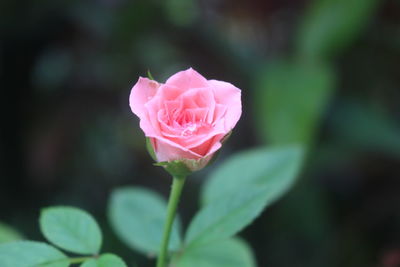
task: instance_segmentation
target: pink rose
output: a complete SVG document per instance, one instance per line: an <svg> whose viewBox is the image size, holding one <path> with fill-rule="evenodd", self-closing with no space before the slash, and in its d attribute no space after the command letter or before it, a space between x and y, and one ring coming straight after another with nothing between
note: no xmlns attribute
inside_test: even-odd
<svg viewBox="0 0 400 267"><path fill-rule="evenodd" d="M190 169L199 169L205 166L212 156L221 146L221 141L235 126L241 115L241 91L230 83L216 80L208 80L191 68L187 70L179 72L170 77L164 84L145 78L140 77L137 83L133 86L130 96L130 106L132 110L140 119L140 127L150 140L157 158L159 162L179 160L195 160L202 163Z"/></svg>

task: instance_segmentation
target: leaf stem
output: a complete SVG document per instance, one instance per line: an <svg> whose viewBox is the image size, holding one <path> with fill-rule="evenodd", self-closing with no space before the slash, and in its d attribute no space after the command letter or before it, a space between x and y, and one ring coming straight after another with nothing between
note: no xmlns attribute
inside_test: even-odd
<svg viewBox="0 0 400 267"><path fill-rule="evenodd" d="M167 210L166 222L165 222L163 234L162 241L157 261L156 267L164 267L167 259L168 247L170 236L171 231L174 220L176 213L177 208L181 194L186 179L183 175L183 177L173 177L171 192L169 198Z"/></svg>

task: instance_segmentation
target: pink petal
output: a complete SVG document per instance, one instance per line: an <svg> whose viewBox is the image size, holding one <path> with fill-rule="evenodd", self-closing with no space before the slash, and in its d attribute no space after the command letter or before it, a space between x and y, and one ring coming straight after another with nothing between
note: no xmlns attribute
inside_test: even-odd
<svg viewBox="0 0 400 267"><path fill-rule="evenodd" d="M208 113L209 109L204 107L201 107L197 108L191 108L186 110L186 111L192 113L196 122L202 121L204 122L206 121L206 117Z"/></svg>
<svg viewBox="0 0 400 267"><path fill-rule="evenodd" d="M212 119L214 115L215 103L216 105L215 100L213 92L211 88L194 88L196 89L191 89L187 91L180 96L180 99L182 99L184 109L185 108L190 108L194 107L207 108L208 112L206 120L208 123L212 123Z"/></svg>
<svg viewBox="0 0 400 267"><path fill-rule="evenodd" d="M154 149L157 157L157 161L161 162L162 161L171 161L179 159L198 159L202 158L202 156L185 148L178 145L178 144L174 143L167 139L158 137L154 137L153 139Z"/></svg>
<svg viewBox="0 0 400 267"><path fill-rule="evenodd" d="M185 89L171 85L164 84L162 85L161 85L157 93L157 96L160 96L163 100L164 101L171 101L176 100L184 91L185 93Z"/></svg>
<svg viewBox="0 0 400 267"><path fill-rule="evenodd" d="M223 118L227 110L227 107L224 105L220 104L216 104L215 110L213 115L214 115L211 121L214 122L214 125L218 124Z"/></svg>
<svg viewBox="0 0 400 267"><path fill-rule="evenodd" d="M208 85L207 80L201 75L197 72L191 68L188 69L184 71L181 71L175 74L168 79L165 84L175 86L179 88L181 88L185 90L192 88L196 88L207 87Z"/></svg>
<svg viewBox="0 0 400 267"><path fill-rule="evenodd" d="M158 120L160 127L161 131L161 135L165 137L177 137L181 135L181 130L168 124L168 117L167 119L168 114L166 114L165 110L159 110L158 115Z"/></svg>
<svg viewBox="0 0 400 267"><path fill-rule="evenodd" d="M156 128L155 130L149 119L140 119L140 127L147 137L156 135Z"/></svg>
<svg viewBox="0 0 400 267"><path fill-rule="evenodd" d="M166 111L170 112L175 109L179 109L182 108L182 104L180 100L165 100L164 103L164 107L166 110Z"/></svg>
<svg viewBox="0 0 400 267"><path fill-rule="evenodd" d="M169 114L167 110L160 110L158 113L158 120L161 127L162 133L165 136L175 137L177 138L186 139L189 137L183 133L185 129L183 125L178 125L170 120L174 117ZM193 123L199 122L203 121L204 123L208 110L207 108L195 108L193 109L186 109L184 112L191 115L187 115L193 118ZM208 127L199 127L197 134L204 134L206 130L208 134L211 125ZM201 126L200 122L198 126Z"/></svg>
<svg viewBox="0 0 400 267"><path fill-rule="evenodd" d="M160 85L155 81L150 80L147 78L139 77L139 79L136 84L135 84L131 90L129 101L132 112L138 116L140 118L144 117L145 111L144 105L150 100L151 100L156 93Z"/></svg>
<svg viewBox="0 0 400 267"><path fill-rule="evenodd" d="M211 155L213 154L217 151L222 147L222 145L220 141L225 135L225 134L221 135L214 137L219 140L218 141L214 143L213 144L206 155L206 157Z"/></svg>
<svg viewBox="0 0 400 267"><path fill-rule="evenodd" d="M221 146L219 140L221 140L224 135L225 134L221 134L211 137L210 139L195 147L190 148L191 151L196 152L196 153L201 155L204 157L210 155L220 148Z"/></svg>
<svg viewBox="0 0 400 267"><path fill-rule="evenodd" d="M158 96L158 94L156 94L153 98L144 105L145 116L141 121L140 126L144 132L147 137L151 136L158 135L162 132L161 131L158 118L158 112L160 109L162 101ZM147 126L149 127L145 128L143 128Z"/></svg>
<svg viewBox="0 0 400 267"><path fill-rule="evenodd" d="M233 85L229 83L221 81L213 80L209 80L209 85L212 87L217 104L221 104L227 107L225 115L225 130L228 132L234 128L240 117L242 112L241 99L241 91Z"/></svg>

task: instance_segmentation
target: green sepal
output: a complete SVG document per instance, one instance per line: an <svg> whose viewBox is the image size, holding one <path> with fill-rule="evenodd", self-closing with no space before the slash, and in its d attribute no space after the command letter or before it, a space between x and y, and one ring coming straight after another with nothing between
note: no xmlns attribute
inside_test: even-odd
<svg viewBox="0 0 400 267"><path fill-rule="evenodd" d="M154 80L155 82L155 80L150 71L151 70L147 70L147 75L150 80Z"/></svg>
<svg viewBox="0 0 400 267"><path fill-rule="evenodd" d="M186 159L182 160L176 160L169 162L158 162L153 164L156 166L160 166L164 167L166 171L170 173L173 177L186 177L192 173L193 172L188 166L185 162L190 161L196 161L194 160L189 160Z"/></svg>
<svg viewBox="0 0 400 267"><path fill-rule="evenodd" d="M157 161L156 155L154 150L153 146L149 137L144 138L146 139L146 148L151 157L154 161Z"/></svg>

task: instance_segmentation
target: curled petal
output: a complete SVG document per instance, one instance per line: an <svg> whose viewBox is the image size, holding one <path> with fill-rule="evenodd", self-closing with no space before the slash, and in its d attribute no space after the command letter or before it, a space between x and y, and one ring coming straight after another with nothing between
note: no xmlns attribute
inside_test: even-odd
<svg viewBox="0 0 400 267"><path fill-rule="evenodd" d="M225 130L228 132L234 128L240 117L242 112L241 97L241 92L238 88L231 84L226 82L214 80L209 80L208 82L214 93L215 98L217 103L221 104L227 108L225 115Z"/></svg>
<svg viewBox="0 0 400 267"><path fill-rule="evenodd" d="M146 112L145 109L144 105L153 98L157 91L160 85L155 81L151 80L147 78L139 77L139 80L137 82L133 87L131 91L129 100L130 104L130 107L133 113L137 115L140 118L142 118Z"/></svg>

